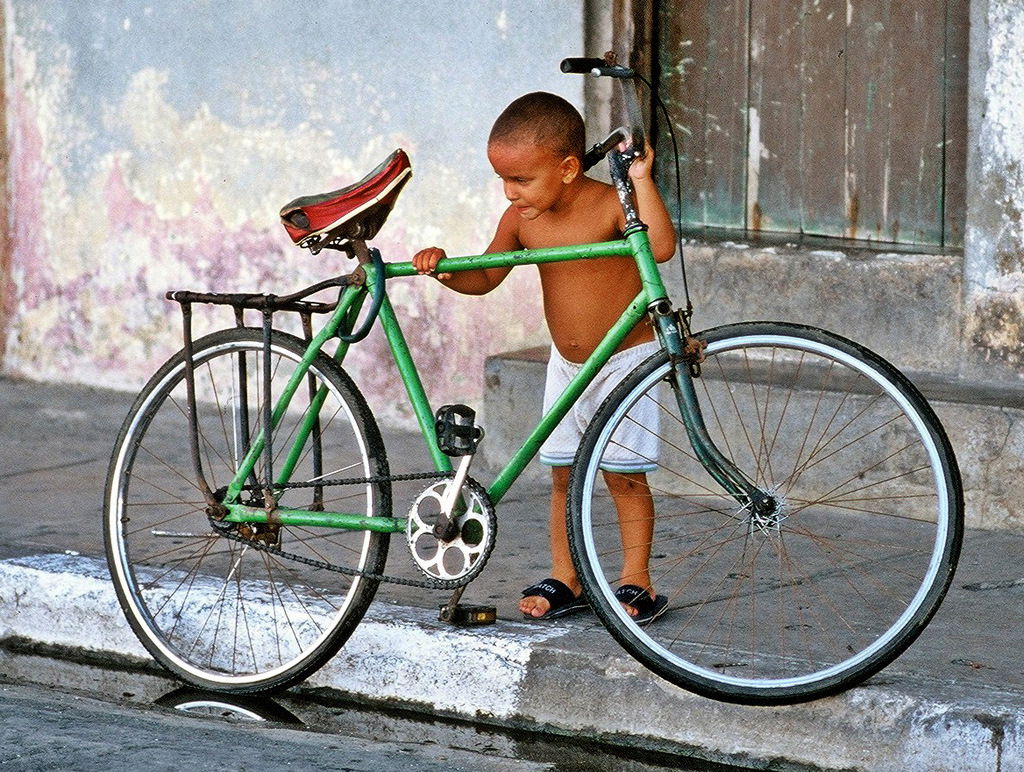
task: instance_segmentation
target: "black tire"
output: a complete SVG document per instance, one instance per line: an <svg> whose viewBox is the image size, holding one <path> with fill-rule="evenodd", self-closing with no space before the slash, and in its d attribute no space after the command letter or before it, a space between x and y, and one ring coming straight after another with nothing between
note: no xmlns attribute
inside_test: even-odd
<svg viewBox="0 0 1024 772"><path fill-rule="evenodd" d="M782 323L757 322L715 328L698 335L709 344L696 389L708 431L720 450L754 482L781 502L781 512L765 521L725 493L695 458L676 403L667 356L659 351L623 381L599 409L582 442L570 478L568 524L573 558L589 601L612 635L642 664L677 685L719 700L752 704L790 703L826 696L856 684L886 666L913 642L937 609L952 579L963 535L962 490L954 453L936 416L912 383L879 356L845 339L817 329ZM618 515L604 488L615 473L598 483L600 460L618 424L637 424L626 412L648 399L660 415L660 430L646 418L643 429L660 435L660 454L646 480L655 506L650 574L654 590L668 600L667 612L649 624L636 624L613 595L623 580Z"/></svg>
<svg viewBox="0 0 1024 772"><path fill-rule="evenodd" d="M376 591L378 581L323 570L228 539L212 528L196 480L190 449L184 351L178 353L155 374L136 400L120 431L107 476L104 519L106 555L116 592L131 627L149 652L178 678L203 689L233 694L260 694L284 688L307 677L336 653L358 624ZM227 486L250 441L262 430L262 331L234 328L196 340L193 353L202 464L211 489ZM389 474L381 435L362 395L344 371L331 359L320 353L273 434L274 469L278 469L314 390L324 387L326 396L317 425L304 447L290 480L305 481L319 476L358 478ZM280 526L278 545L283 551L377 575L384 569L389 537L377 533L326 528ZM318 508L343 499L345 511L390 516L392 507L390 483L288 489L280 498L281 507ZM276 396L302 357L306 344L289 334L273 333L271 382ZM243 490L242 497L259 505L257 494ZM262 473L262 456L255 472Z"/></svg>

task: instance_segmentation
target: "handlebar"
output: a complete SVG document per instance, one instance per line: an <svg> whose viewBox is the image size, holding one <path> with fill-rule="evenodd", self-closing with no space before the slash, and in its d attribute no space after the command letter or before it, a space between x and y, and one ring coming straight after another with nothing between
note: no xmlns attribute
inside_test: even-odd
<svg viewBox="0 0 1024 772"><path fill-rule="evenodd" d="M608 63L604 58L584 57L567 57L560 63L560 68L563 73L570 74L584 74L591 73L596 69L602 69L608 67Z"/></svg>
<svg viewBox="0 0 1024 772"><path fill-rule="evenodd" d="M631 147L625 159L627 169L632 160L643 155L645 151L646 132L635 89L631 84L627 88L625 81L632 81L636 76L635 70L615 64L610 64L606 59L589 57L569 57L562 60L560 68L563 73L572 74L590 74L596 77L612 77L618 84L629 123L629 128L621 127L614 130L603 142L596 144L585 153L583 160L584 171L591 168L621 142L626 140Z"/></svg>
<svg viewBox="0 0 1024 772"><path fill-rule="evenodd" d="M597 76L601 76L621 78L631 78L635 75L634 71L621 65L609 64L605 59L585 57L570 57L562 60L560 68L563 73L570 74L591 74Z"/></svg>

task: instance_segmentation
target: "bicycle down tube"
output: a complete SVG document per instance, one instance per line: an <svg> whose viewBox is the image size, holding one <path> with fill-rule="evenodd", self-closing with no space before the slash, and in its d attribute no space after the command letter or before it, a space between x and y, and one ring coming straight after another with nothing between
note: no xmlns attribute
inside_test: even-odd
<svg viewBox="0 0 1024 772"><path fill-rule="evenodd" d="M683 349L683 342L674 316L669 313L653 313L659 306L668 304L666 291L652 255L645 231L642 226L628 231L624 240L586 245L467 257L446 258L438 270L448 272L521 264L533 264L629 254L635 255L643 286L642 290L626 309L552 406L501 471L487 492L492 502L498 503L599 370L608 360L635 325L651 310L655 327L662 344L676 363L676 396L687 426L690 440L699 459L723 488L741 504L751 501L758 502L766 497L717 448L706 430ZM386 265L387 277L411 276L417 274L410 262ZM424 414L418 416L421 426L432 425L425 395L421 403ZM398 364L415 372L411 359ZM429 445L434 446L432 433L423 432ZM389 336L393 352L397 350Z"/></svg>

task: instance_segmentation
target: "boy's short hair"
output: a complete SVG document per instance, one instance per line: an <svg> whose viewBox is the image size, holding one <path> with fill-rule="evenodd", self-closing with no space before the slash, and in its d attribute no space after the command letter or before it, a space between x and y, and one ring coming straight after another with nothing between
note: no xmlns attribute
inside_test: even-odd
<svg viewBox="0 0 1024 772"><path fill-rule="evenodd" d="M577 109L562 97L546 92L533 92L518 98L508 105L496 120L489 135L488 144L499 142L528 142L549 147L561 156L574 156L582 158L585 150L585 132L583 120Z"/></svg>

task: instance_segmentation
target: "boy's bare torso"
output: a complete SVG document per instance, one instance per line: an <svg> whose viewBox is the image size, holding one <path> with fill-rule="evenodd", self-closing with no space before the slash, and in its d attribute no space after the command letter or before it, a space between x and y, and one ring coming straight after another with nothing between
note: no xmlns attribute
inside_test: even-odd
<svg viewBox="0 0 1024 772"><path fill-rule="evenodd" d="M569 361L583 362L641 289L641 280L632 257L614 257L553 263L539 265L545 315L553 342L559 353ZM559 212L549 211L533 220L519 220L517 234L521 247L531 249L601 242L621 238L622 211L613 187L587 178L579 193L569 205ZM645 320L630 332L619 350L653 339L651 327Z"/></svg>

